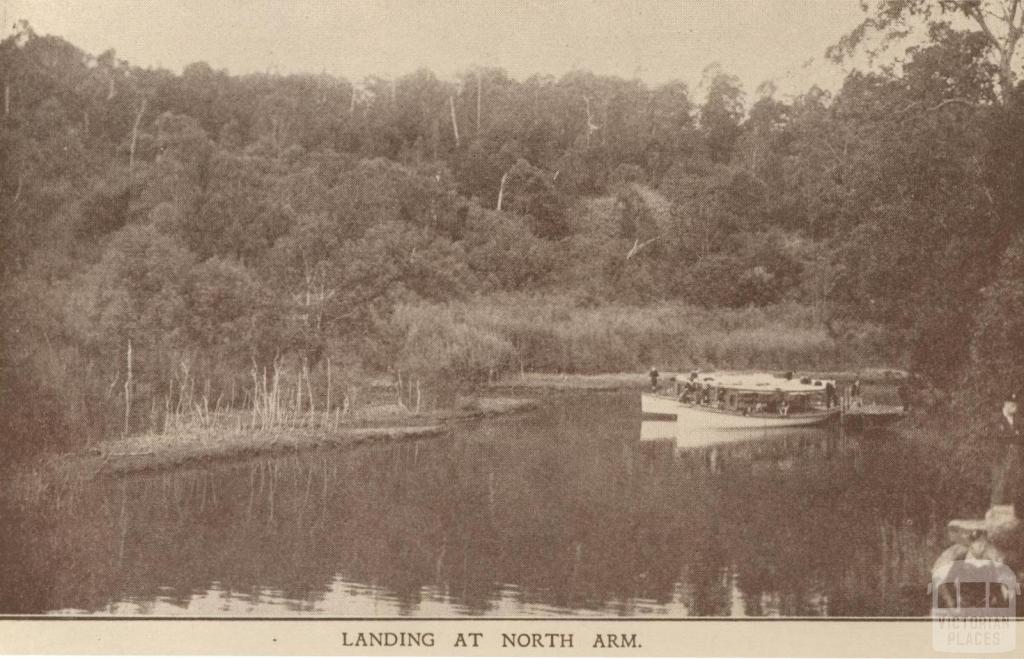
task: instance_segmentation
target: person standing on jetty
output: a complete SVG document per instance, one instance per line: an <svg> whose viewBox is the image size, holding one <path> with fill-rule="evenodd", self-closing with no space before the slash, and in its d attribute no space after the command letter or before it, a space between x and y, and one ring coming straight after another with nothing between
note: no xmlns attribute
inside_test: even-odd
<svg viewBox="0 0 1024 659"><path fill-rule="evenodd" d="M998 438L1002 459L998 461L993 470L993 484L991 506L986 515L986 521L989 525L1004 528L1014 528L1018 522L1015 510L1020 474L1019 470L1022 436L1018 414L1018 395L1014 393L1006 398L1003 405Z"/></svg>
<svg viewBox="0 0 1024 659"><path fill-rule="evenodd" d="M649 376L651 380L651 391L657 393L659 375L660 375L656 368L652 366L649 372Z"/></svg>

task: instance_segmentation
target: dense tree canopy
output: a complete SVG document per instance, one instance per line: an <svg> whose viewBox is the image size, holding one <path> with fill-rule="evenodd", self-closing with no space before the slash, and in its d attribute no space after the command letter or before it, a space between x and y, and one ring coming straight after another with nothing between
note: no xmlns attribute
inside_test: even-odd
<svg viewBox="0 0 1024 659"><path fill-rule="evenodd" d="M109 51L93 57L60 38L35 34L27 24L0 44L0 73L5 99L0 125L0 244L5 310L2 400L9 406L29 395L62 410L46 418L92 427L125 379L125 349L133 345L136 371L130 384L153 394L184 371L226 388L290 357L310 368L333 359L378 372L466 364L474 376L509 363L513 338L466 326L462 318L429 319L415 307L507 293L568 296L584 306L678 302L712 308L792 304L807 307L839 342L861 322L882 326L916 372L947 389L1004 358L1020 373L1009 315L1019 277L1024 111L1016 94L1021 13L1018 1L881 0L865 24L835 47L836 57L862 49L881 33L893 49L902 22L919 19L926 31L906 46L900 65L853 72L835 95L813 88L792 99L778 99L769 83L748 98L735 76L709 66L700 99L680 81L657 86L584 72L516 81L498 68L480 68L447 82L424 70L394 78L353 82L325 75L231 75L197 62L179 74L131 65ZM12 438L33 433L39 418L15 409L2 414Z"/></svg>

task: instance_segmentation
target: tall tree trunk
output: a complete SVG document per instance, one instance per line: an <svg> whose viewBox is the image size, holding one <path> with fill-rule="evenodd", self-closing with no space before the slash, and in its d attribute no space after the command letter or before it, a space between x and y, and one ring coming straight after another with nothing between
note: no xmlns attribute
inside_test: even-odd
<svg viewBox="0 0 1024 659"><path fill-rule="evenodd" d="M456 148L460 148L460 138L456 114L453 97L450 94L449 99L450 113L456 147Z"/></svg>
<svg viewBox="0 0 1024 659"><path fill-rule="evenodd" d="M127 437L129 433L131 406L131 390L133 383L133 352L130 338L127 345L127 375L124 387L125 401L124 436Z"/></svg>
<svg viewBox="0 0 1024 659"><path fill-rule="evenodd" d="M586 136L586 145L589 149L590 145L591 134L597 127L593 124L591 108L589 101L589 97L584 96L587 117Z"/></svg>
<svg viewBox="0 0 1024 659"><path fill-rule="evenodd" d="M326 361L326 378L327 382L326 401L326 411L329 415L331 409L332 377L331 360L329 356Z"/></svg>
<svg viewBox="0 0 1024 659"><path fill-rule="evenodd" d="M497 211L501 211L502 209L504 188L509 174L511 170L507 171L502 177L500 184L499 191L496 208Z"/></svg>
<svg viewBox="0 0 1024 659"><path fill-rule="evenodd" d="M146 109L148 99L143 98L133 124L130 146L129 171L129 179L133 173L138 133L141 121Z"/></svg>

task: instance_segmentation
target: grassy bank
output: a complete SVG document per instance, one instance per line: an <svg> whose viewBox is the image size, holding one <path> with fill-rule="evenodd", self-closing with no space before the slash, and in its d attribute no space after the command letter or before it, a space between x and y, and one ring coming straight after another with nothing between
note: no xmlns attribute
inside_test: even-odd
<svg viewBox="0 0 1024 659"><path fill-rule="evenodd" d="M643 373L570 374L544 373L529 372L510 376L492 384L491 388L504 389L528 389L554 391L609 391L643 387L649 384L649 378Z"/></svg>
<svg viewBox="0 0 1024 659"><path fill-rule="evenodd" d="M252 431L247 429L232 431L214 428L206 428L166 435L161 434L145 435L105 442L98 455L75 458L72 462L77 469L94 468L95 473L124 473L171 468L197 462L241 458L259 454L300 450L325 446L344 447L374 441L415 439L440 434L446 429L440 424L427 425L389 426L362 428L345 428L334 430L307 428L282 428Z"/></svg>
<svg viewBox="0 0 1024 659"><path fill-rule="evenodd" d="M197 419L163 432L152 432L105 440L94 445L86 452L46 456L18 475L15 479L38 477L40 483L113 474L166 470L211 461L240 459L256 455L304 450L320 447L350 447L372 442L411 440L440 435L457 422L527 411L537 407L538 401L528 398L501 396L463 397L454 408L417 415L396 404L368 405L344 423L337 423L334 416L307 417L301 422L269 423L263 427L244 425L251 417L251 412L227 413L201 422Z"/></svg>

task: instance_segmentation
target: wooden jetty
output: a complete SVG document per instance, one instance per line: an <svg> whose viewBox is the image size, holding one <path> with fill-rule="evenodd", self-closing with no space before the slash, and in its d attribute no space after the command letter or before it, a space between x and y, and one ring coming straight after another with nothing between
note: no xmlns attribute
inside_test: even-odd
<svg viewBox="0 0 1024 659"><path fill-rule="evenodd" d="M843 427L853 430L868 430L883 427L898 420L906 415L906 411L900 406L873 404L868 404L843 408L840 418Z"/></svg>

